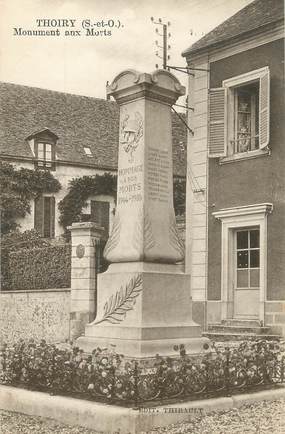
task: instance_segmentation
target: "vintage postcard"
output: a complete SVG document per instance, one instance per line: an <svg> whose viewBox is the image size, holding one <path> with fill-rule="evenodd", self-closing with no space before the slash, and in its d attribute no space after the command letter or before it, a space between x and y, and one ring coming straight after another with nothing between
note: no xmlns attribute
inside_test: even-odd
<svg viewBox="0 0 285 434"><path fill-rule="evenodd" d="M285 325L285 195L284 60L284 0L13 0L0 0L0 185L1 217L0 344L0 432L7 434L30 432L136 434L173 433L284 433Z"/></svg>

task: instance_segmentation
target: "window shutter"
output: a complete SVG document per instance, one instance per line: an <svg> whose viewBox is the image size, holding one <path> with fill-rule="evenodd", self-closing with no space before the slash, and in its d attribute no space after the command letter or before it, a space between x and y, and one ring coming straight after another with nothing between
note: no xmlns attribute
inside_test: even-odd
<svg viewBox="0 0 285 434"><path fill-rule="evenodd" d="M226 145L225 141L226 121L225 96L226 88L214 88L210 89L209 100L209 158L221 157L226 155Z"/></svg>
<svg viewBox="0 0 285 434"><path fill-rule="evenodd" d="M51 200L50 207L50 225L51 231L50 235L52 239L53 238L55 237L55 199L56 198L52 197L49 199Z"/></svg>
<svg viewBox="0 0 285 434"><path fill-rule="evenodd" d="M262 149L266 147L269 143L269 125L270 119L269 121L270 113L270 77L269 68L267 67L263 74L262 74L260 78L259 99L259 148Z"/></svg>
<svg viewBox="0 0 285 434"><path fill-rule="evenodd" d="M34 206L34 226L35 230L37 230L41 236L44 236L44 200L43 196L39 196L35 199Z"/></svg>
<svg viewBox="0 0 285 434"><path fill-rule="evenodd" d="M52 165L51 170L56 170L56 155L55 148L55 144L53 144L52 147Z"/></svg>
<svg viewBox="0 0 285 434"><path fill-rule="evenodd" d="M109 202L103 201L91 201L91 220L95 222L104 228L107 234L109 234L109 210L110 206Z"/></svg>

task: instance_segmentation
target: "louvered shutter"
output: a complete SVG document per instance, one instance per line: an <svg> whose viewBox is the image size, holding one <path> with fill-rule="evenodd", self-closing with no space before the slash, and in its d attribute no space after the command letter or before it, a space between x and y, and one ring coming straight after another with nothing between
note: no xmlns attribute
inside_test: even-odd
<svg viewBox="0 0 285 434"><path fill-rule="evenodd" d="M260 149L265 148L269 143L269 136L270 114L270 76L269 69L268 66L260 78L259 95L259 145Z"/></svg>
<svg viewBox="0 0 285 434"><path fill-rule="evenodd" d="M109 202L103 201L91 201L91 220L97 223L104 228L107 234L109 234L109 210L110 206Z"/></svg>
<svg viewBox="0 0 285 434"><path fill-rule="evenodd" d="M55 199L56 198L52 197L49 199L51 200L50 207L50 232L50 237L53 238L55 237Z"/></svg>
<svg viewBox="0 0 285 434"><path fill-rule="evenodd" d="M39 196L35 199L34 206L34 226L35 230L37 230L41 236L44 236L44 200L43 196Z"/></svg>
<svg viewBox="0 0 285 434"><path fill-rule="evenodd" d="M221 157L226 155L226 143L225 139L226 125L226 113L225 102L226 100L225 96L226 88L214 88L210 89L209 98L209 157L213 158L217 157Z"/></svg>

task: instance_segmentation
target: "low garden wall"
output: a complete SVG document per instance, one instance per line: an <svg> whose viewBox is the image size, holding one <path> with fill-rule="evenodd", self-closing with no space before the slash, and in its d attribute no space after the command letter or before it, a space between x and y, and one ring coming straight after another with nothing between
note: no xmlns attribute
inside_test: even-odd
<svg viewBox="0 0 285 434"><path fill-rule="evenodd" d="M0 340L3 342L14 342L21 338L28 339L26 338L45 339L49 342L62 342L69 338L70 294L70 289L51 289L49 290L11 291L0 292Z"/></svg>

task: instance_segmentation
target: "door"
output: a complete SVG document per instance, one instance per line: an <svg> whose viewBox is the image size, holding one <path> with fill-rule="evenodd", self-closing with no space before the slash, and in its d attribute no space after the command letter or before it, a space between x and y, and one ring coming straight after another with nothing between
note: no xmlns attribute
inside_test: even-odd
<svg viewBox="0 0 285 434"><path fill-rule="evenodd" d="M54 238L55 234L55 198L50 196L38 196L35 200L35 207L34 226L41 236L45 238Z"/></svg>
<svg viewBox="0 0 285 434"><path fill-rule="evenodd" d="M109 221L110 207L110 203L105 201L99 201L91 200L91 219L92 221L97 223L102 227L105 229L106 234L107 238L109 234Z"/></svg>
<svg viewBox="0 0 285 434"><path fill-rule="evenodd" d="M109 223L110 207L110 203L105 201L99 201L91 200L91 221L97 223L106 230L103 236L97 244L96 249L96 275L105 271L108 267L108 263L105 259L103 255L104 250L109 234Z"/></svg>
<svg viewBox="0 0 285 434"><path fill-rule="evenodd" d="M234 238L234 316L238 318L259 318L260 284L260 233L259 228L248 228L246 229L236 230Z"/></svg>

